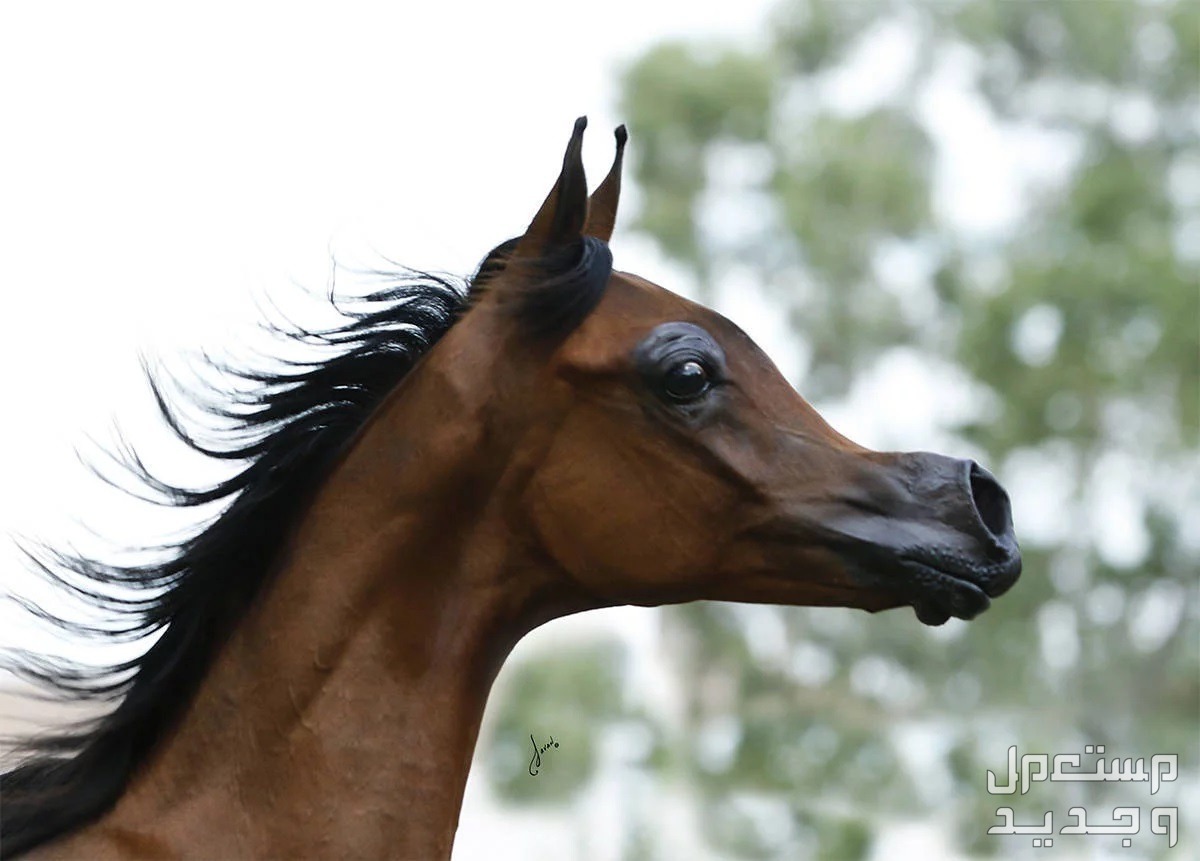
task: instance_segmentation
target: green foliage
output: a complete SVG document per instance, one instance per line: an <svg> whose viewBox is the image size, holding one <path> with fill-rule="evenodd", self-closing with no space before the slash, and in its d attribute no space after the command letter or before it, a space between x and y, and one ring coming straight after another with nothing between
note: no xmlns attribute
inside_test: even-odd
<svg viewBox="0 0 1200 861"><path fill-rule="evenodd" d="M809 2L784 3L779 5L772 15L771 28L778 55L786 64L785 68L790 75L809 75L834 65L843 59L847 46L882 12L895 7L894 3L846 3L839 0L813 0Z"/></svg>
<svg viewBox="0 0 1200 861"><path fill-rule="evenodd" d="M640 142L637 176L653 175L662 192L647 202L636 224L655 237L671 254L690 262L699 262L698 234L694 222L698 195L705 184L704 144L717 138L758 140L766 133L765 124L772 78L771 69L755 57L725 50L711 51L672 42L655 49L639 61L628 75L627 123L633 128L664 128L665 135L647 135Z"/></svg>
<svg viewBox="0 0 1200 861"><path fill-rule="evenodd" d="M1014 238L1005 251L1012 272L1003 294L977 300L969 305L961 359L975 376L1000 391L1013 406L993 428L976 430L975 437L999 453L1064 434L1080 447L1105 443L1104 410L1118 396L1136 401L1141 415L1156 417L1161 423L1139 441L1143 446L1177 448L1182 441L1194 447L1200 422L1200 363L1196 327L1200 314L1200 266L1178 256L1171 233L1173 216L1166 185L1172 157L1158 146L1125 147L1101 132L1064 196L1046 203L1025 232ZM1014 349L1013 332L1034 307L1050 308L1063 324L1054 354L1033 362ZM1056 400L1073 404L1066 418L1052 410Z"/></svg>

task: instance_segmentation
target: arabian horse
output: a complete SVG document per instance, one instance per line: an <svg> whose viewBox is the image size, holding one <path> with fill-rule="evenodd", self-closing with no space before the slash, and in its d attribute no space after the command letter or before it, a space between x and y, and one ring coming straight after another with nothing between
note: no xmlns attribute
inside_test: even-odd
<svg viewBox="0 0 1200 861"><path fill-rule="evenodd" d="M323 352L321 359L240 372L243 384L211 409L229 435L215 443L198 438L150 377L161 410L174 431L194 449L241 464L234 477L206 489L184 489L156 480L130 455L147 490L178 506L225 503L222 512L155 562L121 567L63 553L30 551L41 573L112 617L100 637L158 636L144 655L111 667L85 668L35 655L17 655L10 669L66 698L109 700L117 705L93 723L28 740L24 759L0 779L0 848L5 858L337 858L448 859L473 751L490 686L515 642L548 620L594 608L711 600L880 610L909 605L926 625L973 618L1016 582L1021 566L1006 492L976 463L928 453L880 453L839 435L802 399L748 336L726 318L635 275L613 270L609 241L617 211L626 130L620 127L613 168L589 199L581 157L585 119L577 121L557 180L524 234L493 249L467 283L415 273L342 309L342 325L289 335Z"/></svg>

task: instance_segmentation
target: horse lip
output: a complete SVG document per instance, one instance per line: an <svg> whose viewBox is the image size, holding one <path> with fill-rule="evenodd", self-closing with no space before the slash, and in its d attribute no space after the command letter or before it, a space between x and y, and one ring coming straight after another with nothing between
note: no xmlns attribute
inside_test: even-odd
<svg viewBox="0 0 1200 861"><path fill-rule="evenodd" d="M825 540L841 557L858 586L888 594L891 607L912 606L923 624L940 625L952 617L971 620L990 607L991 599L1006 593L1018 579L1023 564L1019 548L1012 534L997 536L983 550L972 552L931 541L924 543L921 539L935 536L909 534L903 543L890 541L885 529L866 529L861 519L840 522L830 517L822 523ZM790 544L812 542L813 523L795 517L784 522L773 521L769 530L759 530L759 536ZM874 526L879 518L872 517L867 525Z"/></svg>
<svg viewBox="0 0 1200 861"><path fill-rule="evenodd" d="M936 626L944 623L952 617L968 620L975 618L990 607L992 598L1003 594L1014 584L1021 570L1020 553L1014 553L1001 562L988 565L974 564L954 554L923 554L902 556L899 560L901 567L909 576L906 592L919 620L928 625Z"/></svg>
<svg viewBox="0 0 1200 861"><path fill-rule="evenodd" d="M919 620L928 625L936 626L944 623L951 617L967 620L973 619L990 607L991 598L979 585L967 579L915 560L901 560L901 566L909 578L903 590L909 603L914 609Z"/></svg>
<svg viewBox="0 0 1200 861"><path fill-rule="evenodd" d="M899 560L902 567L914 566L922 570L932 571L949 578L967 583L977 588L990 598L1000 597L1013 586L1019 577L1022 566L1021 554L1013 545L1002 560L982 564L971 558L946 550L935 550L901 554Z"/></svg>

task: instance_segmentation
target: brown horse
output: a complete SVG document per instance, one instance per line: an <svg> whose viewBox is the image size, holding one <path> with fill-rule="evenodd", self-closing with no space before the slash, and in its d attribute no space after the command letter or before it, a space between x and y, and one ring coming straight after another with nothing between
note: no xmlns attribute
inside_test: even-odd
<svg viewBox="0 0 1200 861"><path fill-rule="evenodd" d="M120 705L95 725L30 744L31 758L1 778L3 852L49 858L448 858L476 737L491 683L515 642L552 618L615 604L660 605L705 599L883 609L908 605L928 625L975 617L1015 582L1021 568L1007 497L993 477L972 462L924 453L877 453L841 437L799 396L749 338L725 318L632 274L614 271L608 244L619 197L623 127L612 171L589 200L580 155L584 121L579 120L559 177L525 234L490 252L467 288L419 275L368 297L340 329L290 334L330 352L324 359L278 372L240 372L253 382L215 410L234 431L224 447L199 442L158 394L171 426L194 448L249 464L238 475L206 491L181 490L142 474L147 486L178 506L230 500L222 515L157 563L123 568L59 554L37 557L43 571L117 619L105 636L161 635L144 655L125 665L88 671L28 655L12 668L68 697L120 697Z"/></svg>

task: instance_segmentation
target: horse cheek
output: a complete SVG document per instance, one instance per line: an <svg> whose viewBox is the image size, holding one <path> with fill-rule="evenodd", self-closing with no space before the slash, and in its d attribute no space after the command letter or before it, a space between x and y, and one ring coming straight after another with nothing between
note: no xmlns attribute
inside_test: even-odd
<svg viewBox="0 0 1200 861"><path fill-rule="evenodd" d="M664 454L652 446L635 442L615 444L617 437L593 426L594 445L557 445L552 448L530 487L529 504L534 527L546 549L572 577L612 603L671 603L699 598L703 581L714 572L720 551L721 522L727 522L728 493L695 465L685 462L663 463ZM561 436L580 443L581 436L568 433Z"/></svg>

